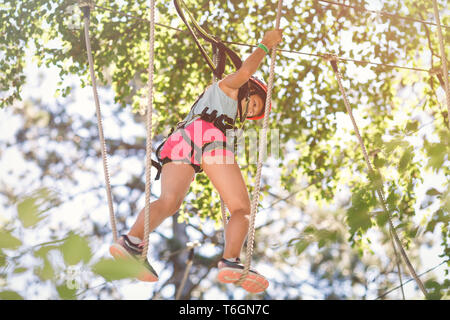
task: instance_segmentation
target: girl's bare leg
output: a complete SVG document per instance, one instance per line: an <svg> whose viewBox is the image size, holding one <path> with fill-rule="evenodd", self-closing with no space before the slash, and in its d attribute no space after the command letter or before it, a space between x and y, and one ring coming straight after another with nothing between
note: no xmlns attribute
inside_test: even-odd
<svg viewBox="0 0 450 320"><path fill-rule="evenodd" d="M150 232L157 228L166 218L172 216L179 208L187 193L195 173L194 169L189 164L174 162L170 162L162 166L161 181L161 194L160 198L150 203ZM143 239L144 235L144 230L145 208L140 211L140 212L136 221L128 234L128 235Z"/></svg>
<svg viewBox="0 0 450 320"><path fill-rule="evenodd" d="M224 160L223 156L209 156L203 158L202 168L220 194L231 214L231 217L227 225L225 232L225 245L223 257L226 259L239 257L247 234L249 223L250 205L250 201L247 188L240 169L234 159Z"/></svg>

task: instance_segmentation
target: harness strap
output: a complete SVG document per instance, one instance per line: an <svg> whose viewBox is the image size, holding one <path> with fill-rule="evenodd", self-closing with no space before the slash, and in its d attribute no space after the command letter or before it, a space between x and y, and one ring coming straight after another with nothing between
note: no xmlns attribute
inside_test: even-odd
<svg viewBox="0 0 450 320"><path fill-rule="evenodd" d="M190 157L194 156L195 160L199 163L201 162L201 155L202 149L195 144L193 140L192 141L186 132L186 131L183 127L180 131L181 134L184 140L191 145L191 152ZM195 154L194 153L194 151L196 151Z"/></svg>
<svg viewBox="0 0 450 320"><path fill-rule="evenodd" d="M224 72L226 60L227 55L231 60L237 70L242 66L242 61L238 55L234 51L230 49L222 42L218 38L214 38L210 35L202 28L198 24L195 20L192 14L188 9L186 5L183 0L174 0L174 4L177 11L180 17L183 21L191 34L202 55L212 71L217 78L221 79ZM190 19L194 28L200 36L200 37L209 42L213 45L213 49L216 48L218 49L219 62L217 66L214 65L214 63L206 52L204 48L200 43L194 31L188 22L181 7L183 7Z"/></svg>
<svg viewBox="0 0 450 320"><path fill-rule="evenodd" d="M219 141L215 141L204 144L201 148L196 145L188 135L185 130L187 122L179 122L176 126L172 128L169 134L163 142L158 147L155 153L159 163L153 160L152 159L152 164L158 171L155 180L159 180L160 178L162 167L165 160L161 159L160 152L166 141L175 130L179 130L183 138L191 147L190 157L194 156L196 161L199 163L201 162L201 155L206 152L217 149L224 149L224 148L233 152L236 147L236 139L232 147L230 143ZM234 120L224 114L217 116L218 111L214 109L211 113L207 113L210 108L206 107L201 114L195 116L192 120L196 120L198 118L211 123L225 135L227 134L227 130L236 129L234 125Z"/></svg>
<svg viewBox="0 0 450 320"><path fill-rule="evenodd" d="M154 166L157 170L157 174L155 178L155 180L159 180L161 173L162 168L161 164L152 159L151 162L152 166Z"/></svg>
<svg viewBox="0 0 450 320"><path fill-rule="evenodd" d="M213 110L212 112L208 114L209 107L206 107L199 116L202 120L212 123L218 129L226 136L227 130L234 129L234 125L235 121L231 118L225 115L226 114L222 114L219 116L217 116L218 111L217 110Z"/></svg>
<svg viewBox="0 0 450 320"><path fill-rule="evenodd" d="M170 132L166 138L164 140L158 147L155 152L158 162L152 160L152 164L158 171L155 180L159 180L161 173L162 167L165 163L164 159L161 159L160 152L165 143L171 134L177 129L184 128L184 127L186 123L184 122L178 122L176 126L171 128Z"/></svg>
<svg viewBox="0 0 450 320"><path fill-rule="evenodd" d="M205 143L202 148L202 152L204 153L209 152L215 150L221 150L225 149L231 151L233 151L233 146L232 146L228 143L225 141L213 141L211 142Z"/></svg>

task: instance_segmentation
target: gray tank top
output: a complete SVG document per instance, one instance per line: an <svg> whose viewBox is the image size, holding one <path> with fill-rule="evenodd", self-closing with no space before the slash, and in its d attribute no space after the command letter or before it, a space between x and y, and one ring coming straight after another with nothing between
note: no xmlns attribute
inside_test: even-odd
<svg viewBox="0 0 450 320"><path fill-rule="evenodd" d="M236 122L237 110L237 100L235 100L230 97L219 87L218 82L216 82L209 87L204 93L202 97L197 101L183 121L187 125L195 121L205 108L208 108L208 114L217 109L217 117L223 114L232 119Z"/></svg>

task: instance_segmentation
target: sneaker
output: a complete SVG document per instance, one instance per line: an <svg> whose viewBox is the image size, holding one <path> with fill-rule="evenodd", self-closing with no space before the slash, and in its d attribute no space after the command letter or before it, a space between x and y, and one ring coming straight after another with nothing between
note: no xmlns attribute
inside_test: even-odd
<svg viewBox="0 0 450 320"><path fill-rule="evenodd" d="M121 235L117 241L111 245L109 251L112 256L117 259L135 259L139 261L142 254L143 248L143 243L137 245L130 241L127 235ZM158 281L158 276L156 272L146 259L143 263L145 270L138 277L139 281L152 282Z"/></svg>
<svg viewBox="0 0 450 320"><path fill-rule="evenodd" d="M244 270L244 266L240 262L239 258L236 259L236 263L222 258L218 264L219 271L217 277L218 281L222 283L233 283L239 280ZM254 270L250 269L245 279L241 285L245 290L251 293L258 293L266 290L269 285L269 283L266 278Z"/></svg>

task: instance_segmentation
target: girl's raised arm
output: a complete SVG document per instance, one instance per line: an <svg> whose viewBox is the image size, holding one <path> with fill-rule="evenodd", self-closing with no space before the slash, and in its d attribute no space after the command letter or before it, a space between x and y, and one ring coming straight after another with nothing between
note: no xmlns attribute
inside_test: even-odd
<svg viewBox="0 0 450 320"><path fill-rule="evenodd" d="M236 90L246 83L250 78L257 70L260 64L266 53L262 48L258 47L243 63L240 69L233 73L227 76L220 82L221 86L227 87L227 89ZM276 45L282 41L282 30L281 29L277 30L273 30L266 32L263 39L260 43L264 46L269 50Z"/></svg>

